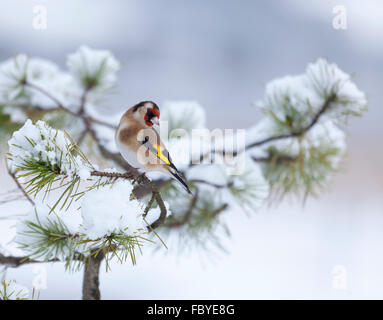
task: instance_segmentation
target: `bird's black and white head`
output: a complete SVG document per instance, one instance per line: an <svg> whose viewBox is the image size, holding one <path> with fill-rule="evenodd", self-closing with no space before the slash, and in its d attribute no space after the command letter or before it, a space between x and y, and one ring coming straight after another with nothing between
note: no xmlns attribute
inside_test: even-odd
<svg viewBox="0 0 383 320"><path fill-rule="evenodd" d="M156 103L155 103L151 101L144 101L139 103L132 107L132 109L133 117L138 121L146 125L147 126L152 127L153 125L157 125L159 124L160 112L159 108Z"/></svg>

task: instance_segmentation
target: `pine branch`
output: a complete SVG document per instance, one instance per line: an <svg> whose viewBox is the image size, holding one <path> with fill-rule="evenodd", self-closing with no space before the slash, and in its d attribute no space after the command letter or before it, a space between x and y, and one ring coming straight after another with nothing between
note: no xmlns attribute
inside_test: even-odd
<svg viewBox="0 0 383 320"><path fill-rule="evenodd" d="M270 142L290 138L299 137L306 133L315 126L321 117L329 108L332 102L336 101L336 94L332 93L327 99L308 125L296 131L292 131L288 133L284 134L277 135L265 138L259 141L254 142L246 146L244 150L248 150L262 145ZM208 153L203 154L200 156L199 163L200 163L208 156L210 156L215 153L218 153L224 156L227 152L224 150L212 150ZM229 153L234 157L236 156L241 152L243 152L243 150L238 151L234 150L235 151ZM260 161L264 162L271 160L270 158L262 158ZM194 165L191 160L189 167ZM259 160L254 160L259 162Z"/></svg>
<svg viewBox="0 0 383 320"><path fill-rule="evenodd" d="M96 142L101 153L107 158L111 159L126 168L131 169L129 165L123 160L121 156L111 153L105 148L103 146L99 140L96 133L92 127L92 122L91 118L87 117L84 111L84 107L86 102L86 96L90 88L87 88L84 92L81 98L81 102L80 111L74 114L79 117L80 117L84 120L86 127L86 131L88 131ZM328 108L331 102L336 98L333 93L326 101L322 107L307 126L298 131L293 131L287 134L270 137L257 142L253 143L246 147L248 149L272 141L299 136L310 130L319 120L319 119L325 112ZM155 198L161 210L160 217L148 229L154 229L163 223L166 217L166 208L162 198L155 183L154 185L146 176L142 176L140 179L146 187L147 192L152 192L152 198ZM91 172L91 176L107 177L117 179L121 178L135 181L133 175L129 173L112 173L97 171ZM226 186L216 184L200 179L191 182L207 184L219 189L225 188ZM275 157L266 157L261 159L259 158L254 160L263 162L275 160ZM32 85L32 87L36 89L50 97L49 93L39 87ZM68 111L58 100L53 97L53 99L63 110ZM31 203L33 202L24 189L24 194ZM13 174L13 178L20 189L20 185ZM234 151L234 156L238 153ZM163 182L164 185L169 182Z"/></svg>
<svg viewBox="0 0 383 320"><path fill-rule="evenodd" d="M131 173L127 172L128 173L108 172L96 171L92 171L89 175L96 177L100 177L116 179L125 179L135 182L143 183L148 186L149 186L154 197L161 210L160 217L149 226L148 230L154 229L161 225L165 220L167 214L167 210L161 195L158 190L157 186L151 182L149 178L144 175L135 176ZM20 184L17 180L16 176L10 172L9 173L14 179L15 183L20 187L26 197L34 204L33 200L29 196L28 194Z"/></svg>
<svg viewBox="0 0 383 320"><path fill-rule="evenodd" d="M80 108L78 112L74 112L64 107L62 103L38 86L28 83L25 84L34 88L52 99L62 110L66 111L75 116L80 118L85 122L86 130L91 136L96 143L101 154L106 158L111 160L127 170L131 170L130 165L118 154L113 153L106 149L98 138L96 133L92 126L95 123L114 129L114 126L86 115L84 110L87 94L91 88L86 88L81 98ZM328 109L331 103L336 99L336 95L334 93L328 97L323 105L313 118L309 124L299 130L266 138L250 144L245 147L246 150L274 141L301 136L310 130L318 122L320 118ZM152 193L161 210L161 214L158 220L153 223L151 227L153 229L157 227L163 223L166 217L166 209L159 193L157 187L161 188L173 180L150 181L146 176L141 178L142 184L135 188L134 192L139 197ZM94 176L129 179L132 180L133 176L128 173L109 173L97 171L93 171L90 175ZM296 160L292 157L286 156L273 157L270 156L266 157L253 157L253 160L259 162L269 162L273 161L282 162L288 162ZM202 179L198 179L190 182L210 185L218 189L228 187L206 181ZM231 155L235 156L240 152L235 150ZM209 154L201 155L201 162L207 155ZM220 153L225 154L225 149ZM212 150L212 153L217 152Z"/></svg>
<svg viewBox="0 0 383 320"><path fill-rule="evenodd" d="M246 150L274 141L284 139L302 136L304 134L308 132L319 120L322 115L327 111L330 106L332 102L334 102L336 98L336 94L331 94L326 100L322 106L319 110L315 115L310 123L306 126L296 131L292 131L288 133L265 138L259 141L251 143L251 144L245 147ZM236 151L234 155L238 154L237 153Z"/></svg>
<svg viewBox="0 0 383 320"><path fill-rule="evenodd" d="M45 95L58 105L58 107L74 116L81 118L84 122L86 127L86 131L90 133L92 138L96 143L101 154L106 158L114 162L126 170L131 170L131 167L119 154L113 153L104 147L98 138L96 133L92 127L92 123L96 123L108 127L112 129L116 129L116 126L91 117L86 114L84 109L87 95L92 88L88 86L84 91L81 97L80 107L78 112L75 112L67 108L55 97L42 88L29 82L25 82L25 85L35 89ZM336 94L330 95L321 108L315 115L310 123L305 127L297 131L292 131L288 133L270 137L261 140L253 143L245 147L246 150L274 141L284 139L300 136L307 132L318 122L320 118L327 110L332 102L336 99ZM136 191L140 198L141 197L151 192L151 188L145 188L139 187ZM263 158L254 158L254 161L262 162L266 162L271 160L270 156ZM155 183L161 187L172 181L170 180ZM208 154L201 155L200 160L202 161ZM208 182L200 180L194 182L201 183L205 183L209 184ZM239 152L235 151L231 155L236 156ZM225 155L225 150L219 152ZM215 186L221 188L224 186ZM216 152L215 150L210 153Z"/></svg>
<svg viewBox="0 0 383 320"><path fill-rule="evenodd" d="M91 127L91 123L96 123L108 127L112 129L116 129L116 126L93 118L85 114L84 109L87 93L91 90L91 86L89 86L85 89L81 99L81 104L78 112L75 112L67 108L55 97L42 88L29 82L25 81L24 85L31 87L45 95L58 105L58 107L74 116L82 118L87 128L93 138L97 143L99 149L103 156L111 160L128 170L131 168L122 158L120 155L111 152L102 146L95 132ZM312 128L319 120L322 115L326 112L330 105L336 98L336 94L332 93L327 99L321 108L315 115L310 123L305 127L297 131L292 131L288 133L269 137L253 143L245 147L246 150L274 141L284 139L301 136ZM234 157L240 152L235 151L232 153ZM201 155L201 162L207 155ZM219 152L224 154L225 150ZM215 151L210 152L214 153ZM261 160L265 161L266 159Z"/></svg>

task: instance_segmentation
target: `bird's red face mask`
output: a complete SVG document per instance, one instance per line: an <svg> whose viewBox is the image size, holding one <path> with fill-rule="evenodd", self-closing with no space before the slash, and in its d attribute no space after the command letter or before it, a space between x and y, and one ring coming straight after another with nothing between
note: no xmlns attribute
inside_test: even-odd
<svg viewBox="0 0 383 320"><path fill-rule="evenodd" d="M146 124L151 127L152 126L155 124L159 124L160 113L159 109L155 108L148 108L144 118Z"/></svg>

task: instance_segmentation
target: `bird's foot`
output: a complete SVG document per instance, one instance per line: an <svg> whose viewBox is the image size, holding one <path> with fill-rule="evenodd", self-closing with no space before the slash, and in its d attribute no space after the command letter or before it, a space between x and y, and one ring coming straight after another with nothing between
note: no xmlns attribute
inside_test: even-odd
<svg viewBox="0 0 383 320"><path fill-rule="evenodd" d="M135 178L138 174L139 176L138 168L133 168L133 167L128 170L126 172L127 175L133 177L131 178Z"/></svg>
<svg viewBox="0 0 383 320"><path fill-rule="evenodd" d="M136 173L136 175L133 180L133 184L136 183L143 182L147 179L148 179L145 174L146 173L139 173L138 171L134 172Z"/></svg>

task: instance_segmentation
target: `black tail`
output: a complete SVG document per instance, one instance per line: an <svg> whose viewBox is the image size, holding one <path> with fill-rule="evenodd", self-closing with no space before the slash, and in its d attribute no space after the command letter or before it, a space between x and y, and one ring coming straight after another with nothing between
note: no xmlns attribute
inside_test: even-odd
<svg viewBox="0 0 383 320"><path fill-rule="evenodd" d="M187 192L192 195L192 193L189 188L185 182L177 172L170 172L176 180L178 180L182 185Z"/></svg>

